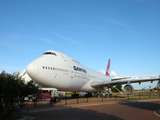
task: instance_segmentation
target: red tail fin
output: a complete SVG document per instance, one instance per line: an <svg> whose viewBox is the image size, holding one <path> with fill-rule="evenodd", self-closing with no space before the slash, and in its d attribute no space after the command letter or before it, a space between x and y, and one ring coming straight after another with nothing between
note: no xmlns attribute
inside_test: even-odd
<svg viewBox="0 0 160 120"><path fill-rule="evenodd" d="M109 58L106 70L106 76L107 78L110 77L110 64L111 60Z"/></svg>

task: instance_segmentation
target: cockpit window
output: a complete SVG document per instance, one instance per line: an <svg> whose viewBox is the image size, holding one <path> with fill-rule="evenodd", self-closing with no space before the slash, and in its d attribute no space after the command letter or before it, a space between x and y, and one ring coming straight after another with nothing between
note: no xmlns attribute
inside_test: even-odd
<svg viewBox="0 0 160 120"><path fill-rule="evenodd" d="M42 54L47 55L55 55L56 57L56 53L52 52L46 52Z"/></svg>

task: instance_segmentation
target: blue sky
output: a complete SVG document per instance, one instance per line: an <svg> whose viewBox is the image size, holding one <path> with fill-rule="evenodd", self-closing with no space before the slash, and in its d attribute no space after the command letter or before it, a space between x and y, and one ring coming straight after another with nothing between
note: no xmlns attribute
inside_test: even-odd
<svg viewBox="0 0 160 120"><path fill-rule="evenodd" d="M160 74L160 32L160 0L0 0L0 70L5 70L9 72L21 71L34 59L39 56L46 50L51 49L64 52L78 60L83 64L98 71L104 71L108 58L111 58L112 62L112 70L125 75L141 75Z"/></svg>

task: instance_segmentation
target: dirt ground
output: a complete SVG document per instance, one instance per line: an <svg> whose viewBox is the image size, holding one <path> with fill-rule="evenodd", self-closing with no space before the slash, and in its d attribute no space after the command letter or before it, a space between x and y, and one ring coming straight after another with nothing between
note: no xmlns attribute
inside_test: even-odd
<svg viewBox="0 0 160 120"><path fill-rule="evenodd" d="M56 104L58 105L49 105L33 108L28 109L25 113L24 118L20 119L35 120L90 120L88 119L93 120L160 120L160 116L155 113L157 111L159 111L160 107L160 100L156 100L138 101L119 101L115 100L117 101L107 101L99 103L95 102L87 103L71 104L63 105Z"/></svg>

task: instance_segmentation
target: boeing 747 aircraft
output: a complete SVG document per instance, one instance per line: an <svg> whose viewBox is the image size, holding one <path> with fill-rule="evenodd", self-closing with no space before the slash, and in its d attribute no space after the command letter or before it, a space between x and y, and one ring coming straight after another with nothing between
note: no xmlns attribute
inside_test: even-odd
<svg viewBox="0 0 160 120"><path fill-rule="evenodd" d="M160 76L138 78L130 77L124 77L114 78L110 77L109 68L110 70L110 60L109 60L107 65L106 74L103 74L99 72L94 71L83 66L77 61L61 52L53 51L45 51L40 57L36 59L27 66L27 74L35 81L41 85L48 87L56 88L60 90L67 91L84 91L88 92L100 90L103 90L104 88L113 86L117 84L126 84L126 87L133 87L129 84L132 83L138 83L152 81L150 82L156 81L160 81Z"/></svg>

